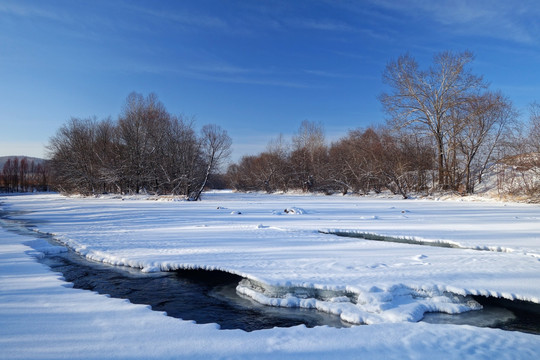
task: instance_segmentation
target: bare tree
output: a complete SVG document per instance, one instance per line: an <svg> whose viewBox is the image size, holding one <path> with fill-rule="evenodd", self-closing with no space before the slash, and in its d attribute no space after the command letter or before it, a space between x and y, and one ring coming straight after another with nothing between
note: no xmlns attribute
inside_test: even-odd
<svg viewBox="0 0 540 360"><path fill-rule="evenodd" d="M460 131L456 136L456 141L463 156L463 167L465 191L470 194L474 193L475 182L480 182L485 171L490 163L494 161L494 152L500 142L500 140L508 129L510 124L518 114L513 109L511 102L500 93L494 93L488 92L481 95L471 97L463 109L463 113L460 117Z"/></svg>
<svg viewBox="0 0 540 360"><path fill-rule="evenodd" d="M190 197L191 200L199 200L202 193L208 182L209 176L221 166L223 161L230 156L232 141L226 131L219 126L214 124L202 126L200 142L202 153L202 159L206 166L203 179L200 186Z"/></svg>
<svg viewBox="0 0 540 360"><path fill-rule="evenodd" d="M28 188L29 184L29 165L28 160L25 156L20 160L19 167L19 182L20 188L22 192L26 192Z"/></svg>
<svg viewBox="0 0 540 360"><path fill-rule="evenodd" d="M10 192L15 192L19 190L19 160L16 156L15 158L7 160L4 164L2 174L3 172L4 183L5 181L6 186Z"/></svg>
<svg viewBox="0 0 540 360"><path fill-rule="evenodd" d="M201 151L197 137L193 128L194 119L188 120L181 116L171 118L165 139L160 167L163 179L163 186L169 192L175 195L187 195L193 192L198 185L198 181L201 177Z"/></svg>
<svg viewBox="0 0 540 360"><path fill-rule="evenodd" d="M480 76L473 75L468 67L474 58L472 53L467 51L460 53L442 52L434 56L433 65L426 70L419 69L418 63L409 55L400 56L397 60L389 62L383 74L383 81L389 86L391 91L380 96L380 100L385 110L390 115L390 123L398 127L418 126L418 130L430 133L434 138L436 145L439 188L447 188L453 184L448 184L447 161L445 154L447 144L446 140L448 132L452 130L451 121L451 111L465 104L470 97L486 86Z"/></svg>
<svg viewBox="0 0 540 360"><path fill-rule="evenodd" d="M161 102L159 102L155 94L150 94L145 98L140 94L132 93L127 97L123 112L118 120L120 141L127 154L123 157L124 161L122 173L126 175L128 180L132 182L130 188L134 189L135 193L139 193L142 188L149 187L155 189L160 186L157 177L160 148L166 135L166 131L170 116Z"/></svg>
<svg viewBox="0 0 540 360"><path fill-rule="evenodd" d="M379 173L380 181L390 190L395 194L399 194L404 198L408 198L409 194L414 191L418 193L427 189L427 182L428 178L427 174L432 167L433 159L431 148L426 145L422 138L414 135L403 136L403 134L393 135L384 128L380 135L382 150L377 164Z"/></svg>
<svg viewBox="0 0 540 360"><path fill-rule="evenodd" d="M534 102L529 107L529 130L528 143L531 150L535 152L540 153L540 103Z"/></svg>
<svg viewBox="0 0 540 360"><path fill-rule="evenodd" d="M291 185L291 176L293 172L290 165L290 145L284 138L281 133L278 137L270 141L267 147L263 161L264 166L270 174L265 181L265 185L266 191L271 192L278 190L287 191Z"/></svg>
<svg viewBox="0 0 540 360"><path fill-rule="evenodd" d="M325 139L324 130L321 124L316 123L304 120L301 124L297 134L292 138L293 148L291 155L291 161L293 168L296 172L296 186L300 187L305 191L310 191L320 187L325 177L328 163L327 150L325 143Z"/></svg>
<svg viewBox="0 0 540 360"><path fill-rule="evenodd" d="M291 185L294 171L293 171L289 160L290 154L289 146L281 134L275 139L271 140L268 145L266 151L254 156L244 156L238 164L233 164L229 166L227 173L230 185L236 189L245 191L254 190L263 190L269 193L279 190L283 191L287 191Z"/></svg>
<svg viewBox="0 0 540 360"><path fill-rule="evenodd" d="M529 121L527 129L528 133L525 137L524 142L526 145L524 149L521 149L521 154L516 159L514 163L521 173L520 175L524 182L528 182L527 186L529 194L537 197L540 196L540 182L536 180L540 174L540 104L536 102L529 105Z"/></svg>
<svg viewBox="0 0 540 360"><path fill-rule="evenodd" d="M87 194L94 193L99 182L98 168L95 156L95 136L96 120L91 118L87 119L72 118L69 122L60 128L55 136L50 139L48 147L51 158L51 163L54 169L54 174L55 182L59 184L66 191L77 191Z"/></svg>
<svg viewBox="0 0 540 360"><path fill-rule="evenodd" d="M359 129L350 131L348 136L333 144L330 149L330 154L333 178L336 184L341 184L343 188L342 193L349 189L355 192L360 192L367 195L370 191L380 192L382 187L378 173L378 164L382 154L382 148L379 135L373 128L369 128L364 131Z"/></svg>
<svg viewBox="0 0 540 360"><path fill-rule="evenodd" d="M123 186L123 176L121 172L122 160L121 155L124 151L120 143L118 128L110 118L94 123L95 127L93 153L98 171L99 187L102 192L114 192L121 193Z"/></svg>

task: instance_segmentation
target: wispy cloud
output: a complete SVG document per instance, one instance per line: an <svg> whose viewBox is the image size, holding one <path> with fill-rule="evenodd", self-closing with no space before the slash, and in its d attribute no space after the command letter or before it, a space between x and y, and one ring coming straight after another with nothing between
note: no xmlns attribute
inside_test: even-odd
<svg viewBox="0 0 540 360"><path fill-rule="evenodd" d="M10 1L0 3L0 13L19 16L20 17L37 18L41 18L50 20L59 21L63 19L63 17L60 13L47 10L42 7L39 7L19 2L8 2Z"/></svg>
<svg viewBox="0 0 540 360"><path fill-rule="evenodd" d="M329 20L325 19L318 19L296 18L296 19L287 19L287 26L291 28L298 28L317 31L335 33L347 33L357 35L362 35L371 38L381 40L386 40L390 37L383 32L370 28L368 28L357 22L353 24L342 21Z"/></svg>
<svg viewBox="0 0 540 360"><path fill-rule="evenodd" d="M171 75L200 80L214 82L268 86L295 88L315 88L319 85L314 85L288 78L287 74L268 70L260 70L252 68L248 68L222 63L219 64L215 63L191 65L180 65L176 66L164 65L158 65L136 64L123 64L124 70L140 73L149 73L159 75Z"/></svg>
<svg viewBox="0 0 540 360"><path fill-rule="evenodd" d="M443 1L406 0L402 1L378 0L372 4L388 10L404 14L409 17L426 19L424 21L437 23L446 30L460 35L484 37L512 41L527 44L537 44L540 39L540 26L537 21L540 16L540 4L536 1L523 1L517 2L502 0L478 1L469 1L463 0Z"/></svg>
<svg viewBox="0 0 540 360"><path fill-rule="evenodd" d="M288 23L290 26L304 28L304 29L313 30L329 31L336 32L334 31L345 32L350 32L358 30L353 26L344 22L332 20L325 19L321 19L315 20L316 19L298 18L293 19L289 19Z"/></svg>
<svg viewBox="0 0 540 360"><path fill-rule="evenodd" d="M194 71L206 73L229 74L243 74L264 73L268 73L268 70L260 70L252 68L241 67L228 64L220 63L214 63L212 64L209 63L205 64L190 65L189 68Z"/></svg>
<svg viewBox="0 0 540 360"><path fill-rule="evenodd" d="M151 7L141 7L129 4L124 5L131 10L140 13L147 17L151 17L161 21L171 22L177 25L183 26L187 28L206 28L215 30L218 29L224 30L230 28L227 22L220 18L215 16L198 14L185 12L175 12L159 10L156 10Z"/></svg>
<svg viewBox="0 0 540 360"><path fill-rule="evenodd" d="M115 8L109 7L106 3L104 7L93 6L87 3L87 8L81 9L65 6L58 6L52 2L40 1L33 4L22 2L11 2L7 0L0 2L0 17L2 14L15 18L24 18L30 20L34 26L44 32L56 32L57 36L86 39L101 43L117 36L119 30L124 30L140 32L143 27L141 24L130 24L125 19L117 17L111 14ZM102 36L106 33L107 37Z"/></svg>
<svg viewBox="0 0 540 360"><path fill-rule="evenodd" d="M321 77L332 78L344 78L349 77L349 75L331 72L327 71L319 70L309 70L307 69L303 71L309 75L313 75Z"/></svg>
<svg viewBox="0 0 540 360"><path fill-rule="evenodd" d="M312 75L318 77L324 78L343 79L353 79L364 78L367 76L359 76L358 74L354 73L347 73L322 70L304 69L303 72L309 75Z"/></svg>
<svg viewBox="0 0 540 360"><path fill-rule="evenodd" d="M315 86L292 80L274 77L270 78L253 76L224 74L222 73L195 71L183 70L176 70L175 73L181 76L202 80L227 83L244 84L281 87L296 88L314 88Z"/></svg>

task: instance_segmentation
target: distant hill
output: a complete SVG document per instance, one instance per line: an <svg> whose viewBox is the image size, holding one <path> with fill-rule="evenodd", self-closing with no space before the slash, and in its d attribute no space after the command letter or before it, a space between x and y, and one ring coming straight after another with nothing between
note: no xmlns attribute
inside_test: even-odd
<svg viewBox="0 0 540 360"><path fill-rule="evenodd" d="M20 160L19 161L23 158L27 158L29 162L34 161L35 164L38 165L37 164L45 162L46 160L42 158L31 157L27 156L18 155L15 155L11 156L1 156L0 159L0 171L2 171L4 165L7 161L9 159L17 158Z"/></svg>

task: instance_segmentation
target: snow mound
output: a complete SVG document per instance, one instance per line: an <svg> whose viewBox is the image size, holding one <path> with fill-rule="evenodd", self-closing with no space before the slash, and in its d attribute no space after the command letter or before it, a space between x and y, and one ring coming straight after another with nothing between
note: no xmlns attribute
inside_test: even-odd
<svg viewBox="0 0 540 360"><path fill-rule="evenodd" d="M363 220L377 220L380 218L377 216L361 216L360 219Z"/></svg>
<svg viewBox="0 0 540 360"><path fill-rule="evenodd" d="M301 215L306 213L306 211L304 209L296 207L289 207L283 210L283 214L296 215Z"/></svg>
<svg viewBox="0 0 540 360"><path fill-rule="evenodd" d="M416 322L421 320L426 312L439 312L449 314L456 314L469 311L482 309L481 305L470 296L459 295L436 289L415 289L402 285L398 285L385 290L375 287L368 291L356 293L341 291L323 290L312 288L290 286L286 287L272 286L252 280L244 279L239 284L236 289L239 294L246 296L260 303L268 306L315 309L339 316L343 321L353 324L371 324L409 322Z"/></svg>

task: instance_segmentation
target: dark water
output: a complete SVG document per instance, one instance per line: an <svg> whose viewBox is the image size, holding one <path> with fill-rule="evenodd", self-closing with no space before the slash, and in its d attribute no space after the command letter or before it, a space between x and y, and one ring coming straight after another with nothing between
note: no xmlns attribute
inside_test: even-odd
<svg viewBox="0 0 540 360"><path fill-rule="evenodd" d="M131 303L150 305L153 310L166 312L168 316L194 321L199 324L218 323L221 329L240 329L249 331L279 327L290 327L300 325L311 327L327 325L334 327L348 327L352 325L341 321L339 317L312 309L288 308L280 308L265 306L236 293L236 287L242 278L236 275L220 271L190 270L181 270L168 272L146 273L134 268L110 265L86 259L70 250L57 254L49 255L37 260L51 267L52 271L61 273L66 281L72 283L74 288L89 290L119 298L129 299ZM9 218L24 213L8 213L0 209L0 226L9 231L35 239L42 239L54 245L60 245L52 236L32 231L33 225L23 220ZM32 247L36 240L29 240L26 244Z"/></svg>
<svg viewBox="0 0 540 360"><path fill-rule="evenodd" d="M455 314L431 313L425 314L423 321L431 323L440 324L473 325L473 326L497 328L509 331L520 331L540 335L540 305L538 304L516 300L512 301L507 299L479 296L472 297L483 306L483 309L459 314Z"/></svg>
<svg viewBox="0 0 540 360"><path fill-rule="evenodd" d="M51 270L62 273L66 281L73 283L75 288L90 290L113 297L129 299L133 303L151 305L153 310L164 311L170 316L187 320L193 320L198 323L218 323L222 329L239 329L250 331L278 327L289 327L303 324L309 327L324 325L336 327L351 326L341 322L339 317L311 309L279 308L268 307L239 296L235 289L242 277L220 271L184 270L146 274L138 271L88 261L71 252L46 257L40 261L51 267Z"/></svg>
<svg viewBox="0 0 540 360"><path fill-rule="evenodd" d="M368 240L385 242L402 243L406 244L427 246L449 248L465 248L460 246L449 243L441 242L435 242L425 241L407 238L394 237L362 232L353 232L331 231L325 231L319 230L320 233L329 234L338 236L342 237L359 238L364 240ZM484 249L469 248L475 250L482 250Z"/></svg>
<svg viewBox="0 0 540 360"><path fill-rule="evenodd" d="M537 334L540 334L540 305L528 302L520 301L512 301L507 299L488 297L481 297L479 296L474 298L487 309L494 308L503 308L511 312L515 315L515 319L502 323L496 327L505 330L519 331Z"/></svg>

